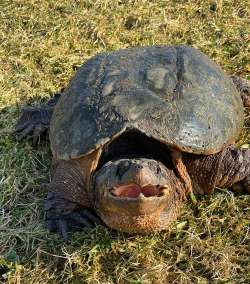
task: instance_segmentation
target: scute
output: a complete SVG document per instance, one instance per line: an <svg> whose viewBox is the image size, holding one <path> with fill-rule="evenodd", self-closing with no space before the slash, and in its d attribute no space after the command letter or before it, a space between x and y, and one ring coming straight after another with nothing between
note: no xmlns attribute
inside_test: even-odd
<svg viewBox="0 0 250 284"><path fill-rule="evenodd" d="M135 129L144 133L149 136L187 152L202 154L211 154L220 151L223 146L231 143L236 139L243 125L243 106L240 96L232 82L214 62L201 52L193 48L185 46L153 46L125 49L110 53L102 53L88 60L77 72L64 92L56 107L52 117L50 136L52 151L55 156L62 159L76 158L87 154L98 148L128 129Z"/></svg>

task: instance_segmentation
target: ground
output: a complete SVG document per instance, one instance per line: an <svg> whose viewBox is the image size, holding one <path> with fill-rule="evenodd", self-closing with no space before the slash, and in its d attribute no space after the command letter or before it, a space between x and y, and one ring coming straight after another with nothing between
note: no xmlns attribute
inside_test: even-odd
<svg viewBox="0 0 250 284"><path fill-rule="evenodd" d="M249 34L249 2L245 0L192 1L132 0L108 1L92 0L78 1L33 1L29 0L11 1L2 0L0 4L0 181L0 283L181 283L250 283L250 195L233 195L229 190L218 189L214 195L189 199L180 216L167 232L156 233L146 236L130 236L112 231L104 227L97 227L88 233L77 233L73 235L69 244L65 244L59 236L48 233L44 225L43 200L46 194L45 184L50 181L50 151L48 142L43 142L37 147L33 148L30 142L16 142L12 135L15 123L20 113L21 107L27 103L35 105L48 100L50 95L64 87L80 65L97 52L141 45L183 43L199 48L214 59L228 73L236 73L245 78L249 78L250 67ZM237 145L248 147L249 136L247 130L248 124L246 120L244 133ZM246 119L249 114L246 110Z"/></svg>

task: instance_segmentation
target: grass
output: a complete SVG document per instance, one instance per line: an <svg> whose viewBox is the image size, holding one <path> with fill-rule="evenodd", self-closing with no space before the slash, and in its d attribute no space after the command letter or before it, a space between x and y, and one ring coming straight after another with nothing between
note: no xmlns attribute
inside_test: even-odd
<svg viewBox="0 0 250 284"><path fill-rule="evenodd" d="M127 236L99 226L87 234L75 233L70 244L66 244L56 235L48 233L44 226L42 204L46 191L42 184L50 180L50 150L47 142L41 143L38 148L33 148L29 142L16 143L11 134L22 106L26 104L39 104L47 100L49 96L67 84L77 68L87 59L99 52L132 46L159 44L184 43L199 48L214 59L228 73L235 73L249 79L250 66L249 37L249 4L247 0L201 1L126 0L114 1L103 0L67 1L37 1L33 0L11 1L1 0L0 5L0 173L0 283L194 283L250 283L250 195L235 195L225 190L219 190L212 196L197 197L197 203L188 202L182 211L181 215L168 231L144 236ZM246 130L243 143L248 143L249 136Z"/></svg>

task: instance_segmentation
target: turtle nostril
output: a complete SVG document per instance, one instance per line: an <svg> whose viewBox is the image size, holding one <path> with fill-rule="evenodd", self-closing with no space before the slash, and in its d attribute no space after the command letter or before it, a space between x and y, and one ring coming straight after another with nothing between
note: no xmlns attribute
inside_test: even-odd
<svg viewBox="0 0 250 284"><path fill-rule="evenodd" d="M136 168L138 169L142 169L143 167L143 165L137 165Z"/></svg>

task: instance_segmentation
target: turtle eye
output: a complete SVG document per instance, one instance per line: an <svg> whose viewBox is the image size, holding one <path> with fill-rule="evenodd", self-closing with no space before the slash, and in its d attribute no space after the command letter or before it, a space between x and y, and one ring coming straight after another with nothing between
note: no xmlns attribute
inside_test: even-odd
<svg viewBox="0 0 250 284"><path fill-rule="evenodd" d="M116 177L117 175L120 180L124 174L128 171L131 166L131 165L130 161L126 161L128 160L124 161L124 162L119 164L116 171Z"/></svg>
<svg viewBox="0 0 250 284"><path fill-rule="evenodd" d="M157 175L161 173L161 167L160 169L159 165L157 165L156 172Z"/></svg>

